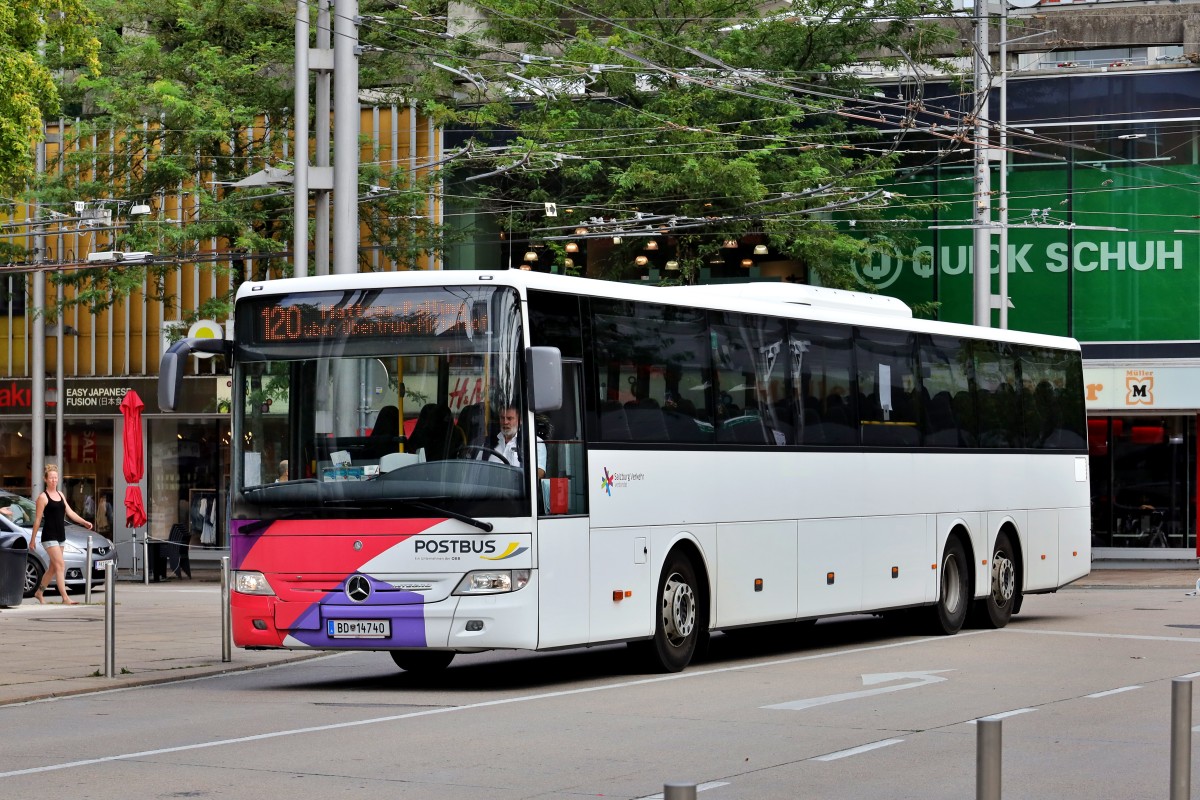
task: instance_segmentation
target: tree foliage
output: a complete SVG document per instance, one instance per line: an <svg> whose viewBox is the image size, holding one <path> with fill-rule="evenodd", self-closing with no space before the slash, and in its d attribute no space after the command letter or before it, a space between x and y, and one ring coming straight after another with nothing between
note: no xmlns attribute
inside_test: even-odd
<svg viewBox="0 0 1200 800"><path fill-rule="evenodd" d="M91 14L82 0L0 0L0 86L4 87L0 95L0 187L7 191L21 188L33 178L35 166L35 145L41 141L43 118L58 111L59 97L53 75L53 70L72 69L93 72L98 68L98 42L93 35Z"/></svg>
<svg viewBox="0 0 1200 800"><path fill-rule="evenodd" d="M896 138L881 131L902 128L913 112L901 104L880 101L851 66L867 61L919 74L933 47L951 33L918 17L940 6L911 0L795 0L783 8L750 0L596 0L569 3L556 0L485 0L474 3L479 21L460 27L459 39L474 43L452 65L479 80L459 84L469 94L474 92L491 119L509 128L507 153L493 178L479 181L487 208L500 216L524 205L513 225L535 241L563 235L571 228L541 215L541 202L582 209L590 231L662 233L670 240L689 280L724 239L755 232L768 237L773 249L807 266L808 278L839 287L852 285L849 261L871 243L842 233L829 221L840 211L870 221L888 201L881 187L890 182L899 159ZM603 274L622 278L641 240L626 237ZM497 98L509 100L507 111L495 112Z"/></svg>
<svg viewBox="0 0 1200 800"><path fill-rule="evenodd" d="M178 299L169 295L167 279L184 262L220 272L233 270L231 286L245 279L290 274L294 213L291 187L233 188L231 184L268 166L290 167L287 157L293 123L295 0L88 0L97 18L103 68L101 74L80 76L64 85L64 97L81 119L73 128L62 173L53 173L38 188L39 197L52 208L82 199L114 209L122 228L113 245L118 249L151 251L161 257L151 265L79 269L54 278L75 287L72 300L96 312L146 286L150 297L171 306ZM401 187L365 200L361 210L384 253L404 257L438 246L438 231L412 219L427 202L426 188L371 163L361 169L362 185L375 184ZM182 217L162 214L168 199L182 192L188 196ZM225 297L183 317L224 315L229 307ZM149 204L154 213L144 218L128 218L127 211L134 204ZM216 241L218 257L209 252Z"/></svg>

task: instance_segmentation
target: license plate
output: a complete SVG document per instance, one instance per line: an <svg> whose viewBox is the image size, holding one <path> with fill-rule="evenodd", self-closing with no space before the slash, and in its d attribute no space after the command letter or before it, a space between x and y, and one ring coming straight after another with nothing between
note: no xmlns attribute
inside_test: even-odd
<svg viewBox="0 0 1200 800"><path fill-rule="evenodd" d="M348 620L327 620L327 631L329 636L333 638L390 638L390 620Z"/></svg>

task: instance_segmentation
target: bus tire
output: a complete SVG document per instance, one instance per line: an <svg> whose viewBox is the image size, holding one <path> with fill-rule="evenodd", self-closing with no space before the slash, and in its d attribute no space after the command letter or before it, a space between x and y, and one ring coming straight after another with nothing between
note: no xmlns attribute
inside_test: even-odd
<svg viewBox="0 0 1200 800"><path fill-rule="evenodd" d="M967 555L959 537L951 536L946 543L942 557L939 571L940 581L938 598L928 617L929 628L932 633L940 635L952 635L958 632L964 625L970 605L970 587Z"/></svg>
<svg viewBox="0 0 1200 800"><path fill-rule="evenodd" d="M1016 557L1008 534L1002 530L997 536L991 555L988 590L985 598L977 602L976 616L981 627L996 629L1005 627L1021 602Z"/></svg>
<svg viewBox="0 0 1200 800"><path fill-rule="evenodd" d="M657 595L654 637L650 643L651 667L658 671L681 672L691 661L701 640L708 634L701 615L703 606L699 592L695 570L690 560L675 552L668 559L662 573Z"/></svg>
<svg viewBox="0 0 1200 800"><path fill-rule="evenodd" d="M451 650L394 650L389 652L396 666L407 672L419 675L435 674L447 668L455 656L455 652Z"/></svg>

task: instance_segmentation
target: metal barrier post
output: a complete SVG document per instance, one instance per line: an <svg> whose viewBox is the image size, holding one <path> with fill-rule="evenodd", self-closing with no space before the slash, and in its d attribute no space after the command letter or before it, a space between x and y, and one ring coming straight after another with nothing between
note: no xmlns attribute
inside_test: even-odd
<svg viewBox="0 0 1200 800"><path fill-rule="evenodd" d="M693 783L664 783L663 800L696 800L697 794L697 785Z"/></svg>
<svg viewBox="0 0 1200 800"><path fill-rule="evenodd" d="M1187 678L1175 678L1172 682L1171 711L1170 776L1170 800L1189 800L1191 779L1191 736L1192 714L1192 680Z"/></svg>
<svg viewBox="0 0 1200 800"><path fill-rule="evenodd" d="M222 630L221 634L222 646L222 662L230 662L232 650L231 612L230 605L230 556L223 556L221 560L221 618Z"/></svg>
<svg viewBox="0 0 1200 800"><path fill-rule="evenodd" d="M104 647L105 659L104 676L109 678L116 677L115 656L115 591L116 579L115 562L109 561L105 563L105 578L104 582L105 590L105 643Z"/></svg>
<svg viewBox="0 0 1200 800"><path fill-rule="evenodd" d="M982 718L977 721L977 763L976 800L1001 800L1002 748L1002 723L1000 719Z"/></svg>
<svg viewBox="0 0 1200 800"><path fill-rule="evenodd" d="M88 534L86 542L87 551L85 560L84 587L84 603L89 605L92 601L92 582L93 560L93 537Z"/></svg>
<svg viewBox="0 0 1200 800"><path fill-rule="evenodd" d="M142 567L143 583L147 586L150 582L150 559L149 536L148 530L143 534L142 547ZM136 540L136 533L134 535Z"/></svg>

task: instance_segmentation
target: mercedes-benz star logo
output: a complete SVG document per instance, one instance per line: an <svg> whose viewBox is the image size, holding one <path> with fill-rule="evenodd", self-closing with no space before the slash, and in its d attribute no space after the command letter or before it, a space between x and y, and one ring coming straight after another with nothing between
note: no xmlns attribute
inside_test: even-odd
<svg viewBox="0 0 1200 800"><path fill-rule="evenodd" d="M353 575L347 582L345 589L346 596L353 602L360 603L368 599L371 593L371 585L367 578L361 575Z"/></svg>

